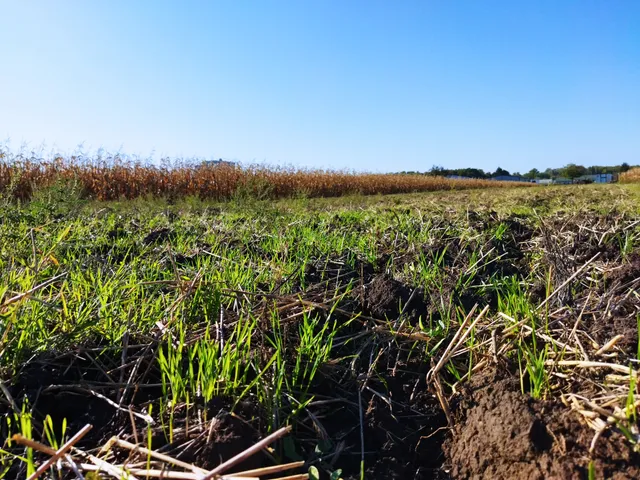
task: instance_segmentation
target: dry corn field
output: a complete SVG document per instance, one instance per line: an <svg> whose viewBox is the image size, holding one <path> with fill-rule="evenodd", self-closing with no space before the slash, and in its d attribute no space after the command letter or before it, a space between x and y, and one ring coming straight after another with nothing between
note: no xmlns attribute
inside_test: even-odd
<svg viewBox="0 0 640 480"><path fill-rule="evenodd" d="M241 167L231 164L185 164L168 167L131 163L112 158L107 161L91 159L65 158L58 157L50 161L31 158L12 158L0 152L0 192L10 191L13 197L23 200L31 198L33 191L60 182L74 184L84 198L100 200L130 199L151 196L174 198L194 197L219 201L228 200L240 194L257 198L289 198L298 196L317 197L333 197L356 194L368 195L487 188L514 187L513 183L478 180L454 180L438 177L419 175L378 174L257 166Z"/></svg>
<svg viewBox="0 0 640 480"><path fill-rule="evenodd" d="M640 168L633 168L625 172L621 173L618 180L622 183L640 183Z"/></svg>

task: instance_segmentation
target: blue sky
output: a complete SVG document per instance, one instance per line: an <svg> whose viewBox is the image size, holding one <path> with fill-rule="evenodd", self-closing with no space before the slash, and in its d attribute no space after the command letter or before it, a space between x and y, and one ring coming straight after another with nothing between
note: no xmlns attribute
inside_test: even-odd
<svg viewBox="0 0 640 480"><path fill-rule="evenodd" d="M569 163L596 164L640 163L640 0L550 0L328 1L128 1L0 0L0 139L10 139L11 150L27 145L70 152L81 142L87 151L101 147L139 155L195 156L283 165L376 171L427 170L433 165L524 171Z"/></svg>

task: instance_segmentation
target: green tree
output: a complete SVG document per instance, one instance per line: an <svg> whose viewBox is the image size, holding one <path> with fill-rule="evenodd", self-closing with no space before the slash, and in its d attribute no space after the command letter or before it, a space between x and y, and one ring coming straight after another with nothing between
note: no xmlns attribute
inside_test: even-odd
<svg viewBox="0 0 640 480"><path fill-rule="evenodd" d="M448 171L441 166L435 165L433 165L431 169L430 169L428 173L429 175L440 176L444 176L448 174Z"/></svg>
<svg viewBox="0 0 640 480"><path fill-rule="evenodd" d="M538 169L534 168L532 169L523 176L530 179L534 179L539 177L540 173Z"/></svg>
<svg viewBox="0 0 640 480"><path fill-rule="evenodd" d="M568 178L573 179L581 176L586 174L587 170L584 166L573 164L567 164L561 171L561 175Z"/></svg>
<svg viewBox="0 0 640 480"><path fill-rule="evenodd" d="M496 176L506 176L510 175L509 171L505 170L500 167L499 166L493 174L494 178Z"/></svg>

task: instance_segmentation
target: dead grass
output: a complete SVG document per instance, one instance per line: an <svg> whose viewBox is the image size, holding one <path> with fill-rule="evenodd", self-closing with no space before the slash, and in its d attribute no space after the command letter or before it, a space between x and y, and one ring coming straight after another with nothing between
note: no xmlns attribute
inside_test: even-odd
<svg viewBox="0 0 640 480"><path fill-rule="evenodd" d="M633 168L625 172L621 173L618 180L622 183L640 183L640 168Z"/></svg>
<svg viewBox="0 0 640 480"><path fill-rule="evenodd" d="M83 197L101 200L131 199L141 197L183 198L191 196L219 201L228 200L238 195L256 198L333 197L354 194L391 194L416 192L511 187L518 185L531 186L525 183L501 182L482 180L457 180L421 175L379 174L324 170L312 170L253 165L246 167L225 164L215 165L198 165L188 164L163 166L133 163L114 158L106 160L67 158L58 157L48 162L34 158L10 158L5 154L0 160L0 191L5 192L17 199L24 200L31 198L34 191L61 182L74 184Z"/></svg>

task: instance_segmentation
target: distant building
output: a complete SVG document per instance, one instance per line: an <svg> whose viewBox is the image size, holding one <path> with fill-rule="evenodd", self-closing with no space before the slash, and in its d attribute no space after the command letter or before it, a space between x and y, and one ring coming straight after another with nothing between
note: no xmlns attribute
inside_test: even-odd
<svg viewBox="0 0 640 480"><path fill-rule="evenodd" d="M598 173L600 174L585 175L578 177L574 179L574 183L611 183L617 180L616 175L609 173Z"/></svg>
<svg viewBox="0 0 640 480"><path fill-rule="evenodd" d="M545 185L550 185L554 182L553 181L552 179L547 179L537 178L534 180L536 184Z"/></svg>
<svg viewBox="0 0 640 480"><path fill-rule="evenodd" d="M554 184L572 184L572 180L568 178L564 177L558 177L552 180L553 185Z"/></svg>
<svg viewBox="0 0 640 480"><path fill-rule="evenodd" d="M532 181L528 178L519 176L507 175L502 175L498 176L492 177L492 180L500 181L521 182L530 182Z"/></svg>

